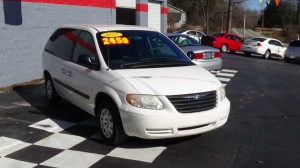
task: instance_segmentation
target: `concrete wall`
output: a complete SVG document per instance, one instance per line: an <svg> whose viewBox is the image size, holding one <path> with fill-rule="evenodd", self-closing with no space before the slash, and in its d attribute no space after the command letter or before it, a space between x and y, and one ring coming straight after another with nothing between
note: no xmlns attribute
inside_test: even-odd
<svg viewBox="0 0 300 168"><path fill-rule="evenodd" d="M14 84L28 81L42 77L42 69L41 56L45 45L52 32L61 25L68 24L101 23L99 24L115 24L116 22L115 9L109 8L89 7L83 6L65 5L41 3L37 3L3 0L5 1L0 1L0 88Z"/></svg>
<svg viewBox="0 0 300 168"><path fill-rule="evenodd" d="M0 88L14 84L25 82L35 79L42 78L42 60L41 56L45 45L52 32L59 26L67 24L82 24L86 23L109 24L116 24L116 0L91 0L87 1L81 0L12 0L1 0L0 3ZM137 4L140 4L136 12L136 25L148 26L148 0L136 0ZM167 19L166 15L167 11L167 0L161 1L160 0L162 9L161 17L162 27L162 32L166 32L167 24ZM56 4L49 3L54 1Z"/></svg>

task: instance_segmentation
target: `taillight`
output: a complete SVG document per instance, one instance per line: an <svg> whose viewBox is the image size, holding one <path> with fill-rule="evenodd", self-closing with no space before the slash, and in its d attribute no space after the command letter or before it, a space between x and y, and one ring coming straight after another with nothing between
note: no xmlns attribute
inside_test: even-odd
<svg viewBox="0 0 300 168"><path fill-rule="evenodd" d="M263 45L261 43L257 43L258 48L259 47Z"/></svg>
<svg viewBox="0 0 300 168"><path fill-rule="evenodd" d="M216 58L221 57L221 53L219 52L214 52L214 57Z"/></svg>
<svg viewBox="0 0 300 168"><path fill-rule="evenodd" d="M195 53L195 55L194 59L203 59L203 53Z"/></svg>

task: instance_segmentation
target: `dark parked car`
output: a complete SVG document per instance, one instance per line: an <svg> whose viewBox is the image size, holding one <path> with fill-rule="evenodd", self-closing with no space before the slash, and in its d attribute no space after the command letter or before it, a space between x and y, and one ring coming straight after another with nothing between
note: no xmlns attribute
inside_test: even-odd
<svg viewBox="0 0 300 168"><path fill-rule="evenodd" d="M284 55L284 59L286 62L290 62L291 60L295 60L300 61L300 40L293 40L289 45L286 50Z"/></svg>

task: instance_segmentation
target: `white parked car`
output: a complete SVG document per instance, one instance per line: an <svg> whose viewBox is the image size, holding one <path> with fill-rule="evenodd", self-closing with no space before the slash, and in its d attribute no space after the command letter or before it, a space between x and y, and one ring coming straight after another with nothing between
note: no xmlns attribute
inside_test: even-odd
<svg viewBox="0 0 300 168"><path fill-rule="evenodd" d="M76 26L65 26L56 30L47 43L42 58L44 73L46 97L50 103L57 103L61 97L69 101L97 118L99 122L100 134L105 141L115 145L124 142L128 136L133 136L148 139L156 139L178 137L193 135L213 130L225 124L229 116L230 102L225 96L225 90L220 81L208 71L192 62L176 45L165 36L153 29L145 27L126 26L78 25Z"/></svg>
<svg viewBox="0 0 300 168"><path fill-rule="evenodd" d="M203 32L194 30L180 30L173 33L184 34L185 34L190 36L195 39L198 43L201 43L202 37L205 36L206 36Z"/></svg>
<svg viewBox="0 0 300 168"><path fill-rule="evenodd" d="M241 46L241 51L245 53L246 56L251 56L252 52L254 54L262 55L265 59L269 59L271 56L278 57L283 59L284 57L284 53L286 49L286 48L279 40L270 38L258 37L257 38L247 39L244 42Z"/></svg>
<svg viewBox="0 0 300 168"><path fill-rule="evenodd" d="M300 61L300 40L293 40L289 45L287 48L287 50L286 50L284 55L284 59L286 62L290 62L292 60Z"/></svg>

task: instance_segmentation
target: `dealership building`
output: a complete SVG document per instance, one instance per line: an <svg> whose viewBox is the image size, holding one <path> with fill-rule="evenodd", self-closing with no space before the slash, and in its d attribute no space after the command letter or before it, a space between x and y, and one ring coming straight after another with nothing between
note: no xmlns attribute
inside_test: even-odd
<svg viewBox="0 0 300 168"><path fill-rule="evenodd" d="M72 24L119 24L147 26L164 33L167 31L167 0L2 0L0 3L0 29L0 88L15 84L42 78L42 63L41 58L44 47L48 39L55 29L61 25Z"/></svg>

